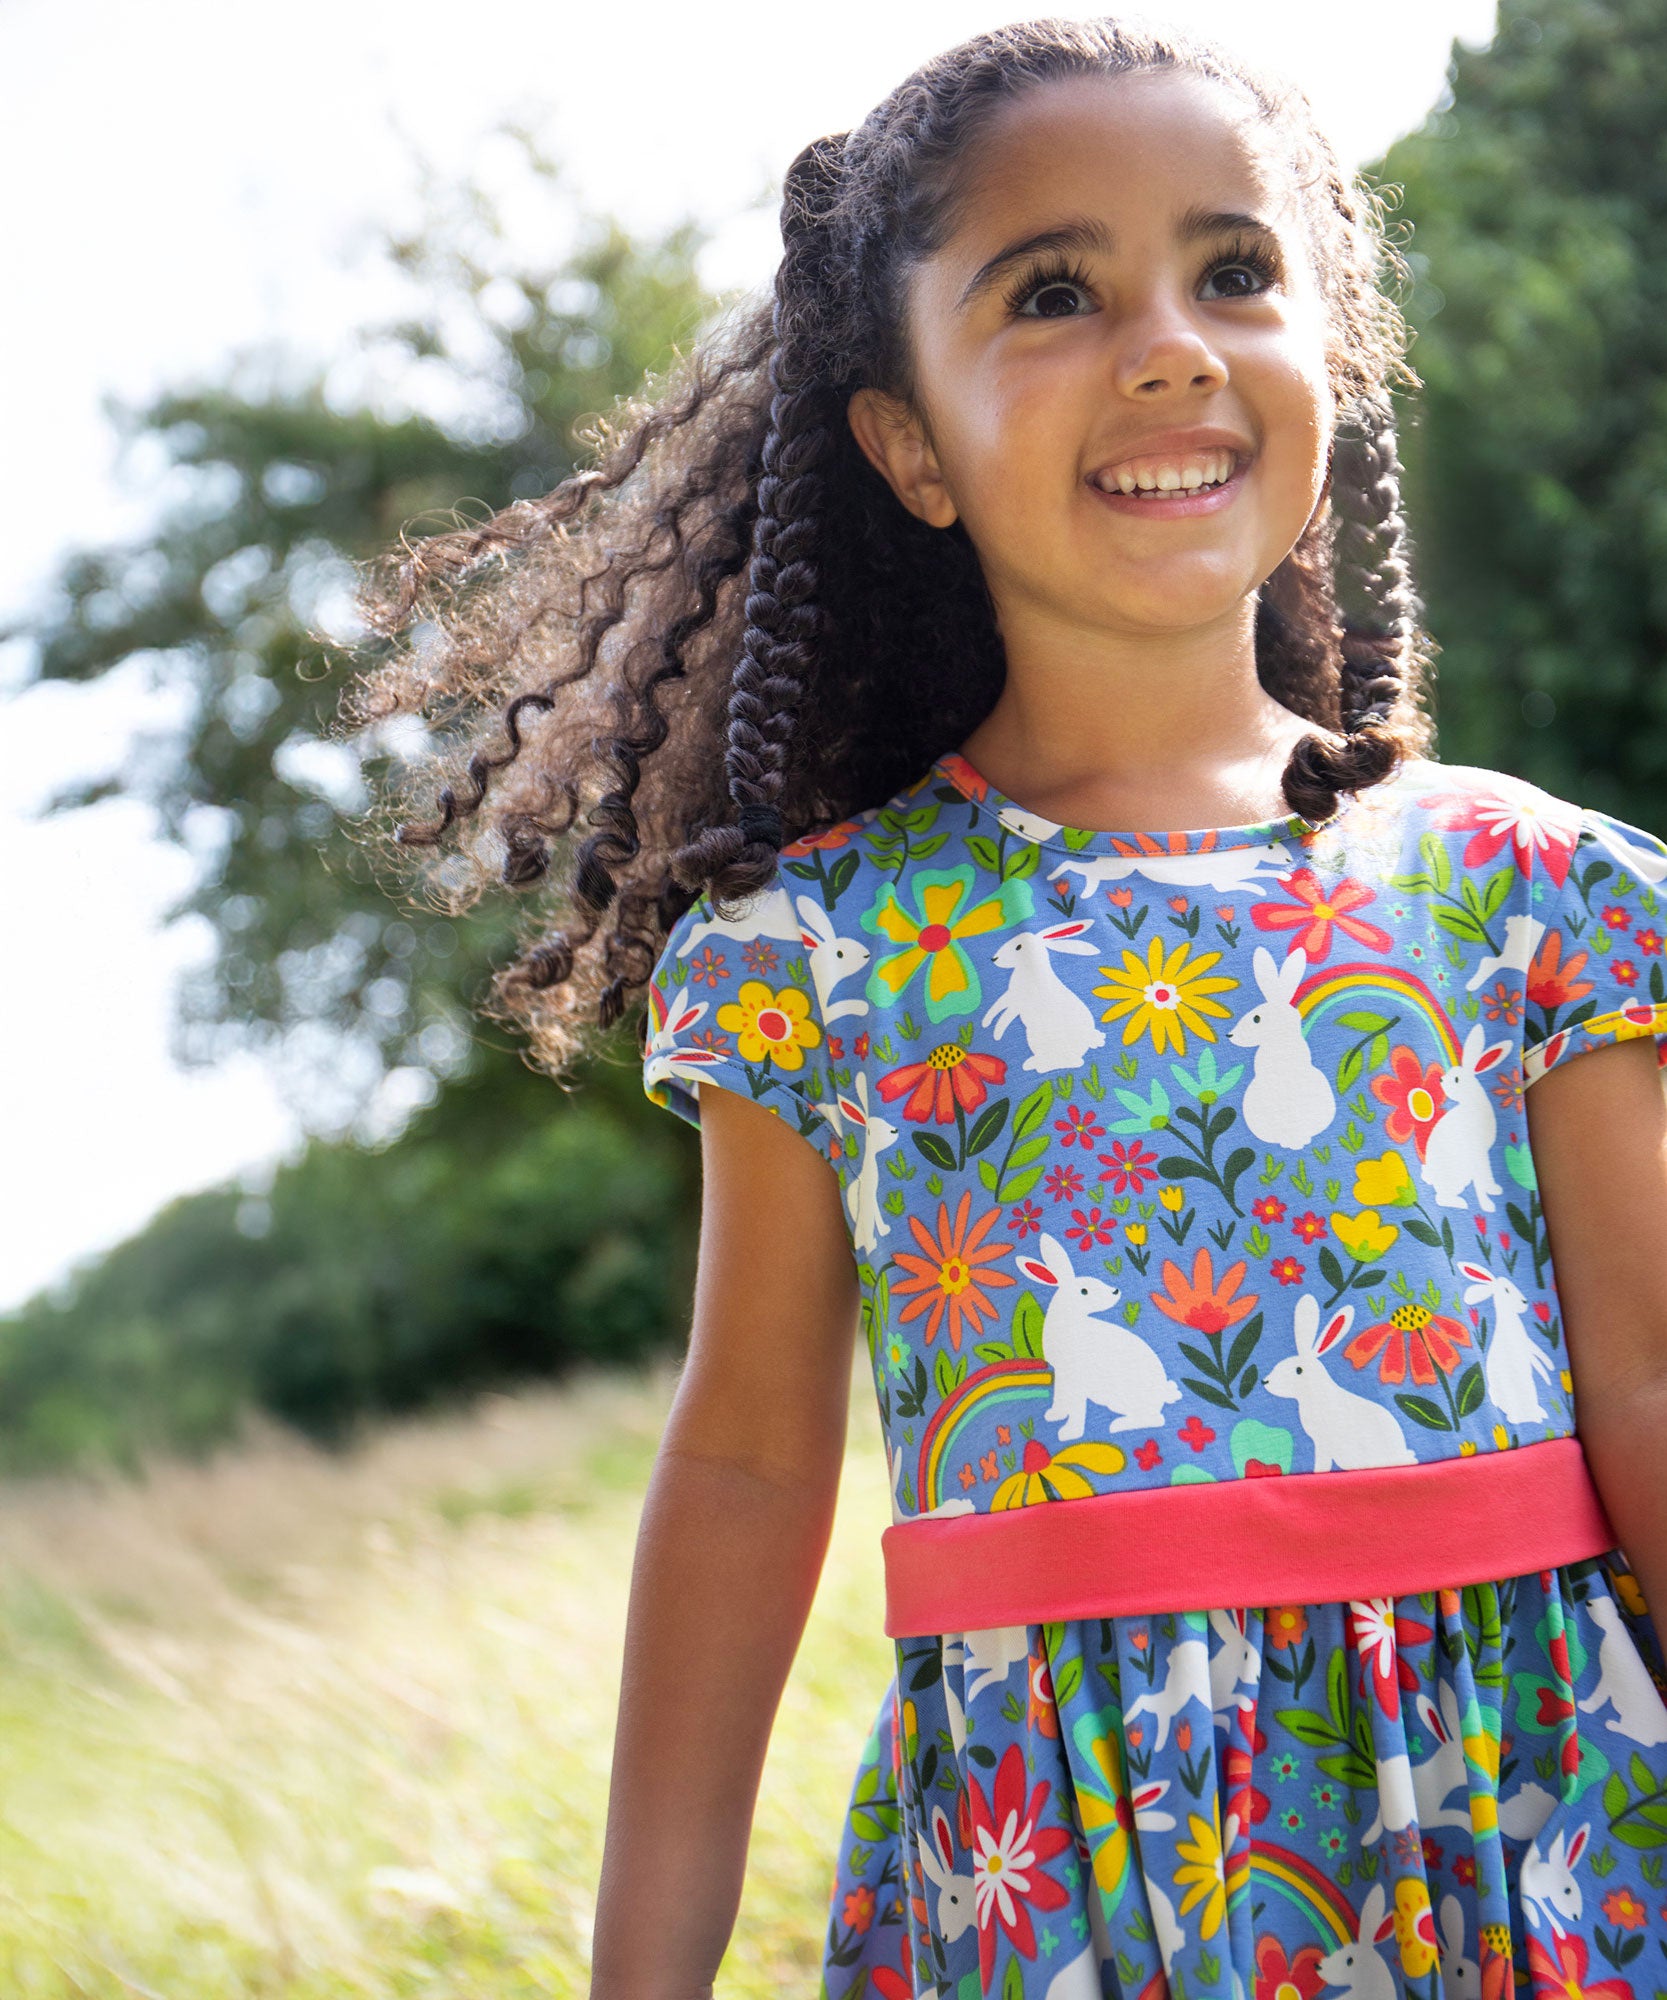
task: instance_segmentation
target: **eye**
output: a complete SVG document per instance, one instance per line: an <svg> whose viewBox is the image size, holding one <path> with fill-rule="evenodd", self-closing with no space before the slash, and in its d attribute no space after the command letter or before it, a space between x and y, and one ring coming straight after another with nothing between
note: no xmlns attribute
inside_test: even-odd
<svg viewBox="0 0 1667 2000"><path fill-rule="evenodd" d="M1255 291L1238 290L1226 296L1239 298L1257 296L1261 291L1277 285L1281 274L1278 258L1257 240L1237 237L1209 267L1209 276L1224 270L1249 270L1262 281Z"/></svg>
<svg viewBox="0 0 1667 2000"><path fill-rule="evenodd" d="M1045 264L1034 265L1025 270L1007 293L1007 303L1010 310L1019 316L1048 318L1080 316L1069 310L1069 294L1070 290L1089 291L1088 275L1080 264L1067 265L1054 261ZM1024 310L1033 298L1039 305L1035 313Z"/></svg>

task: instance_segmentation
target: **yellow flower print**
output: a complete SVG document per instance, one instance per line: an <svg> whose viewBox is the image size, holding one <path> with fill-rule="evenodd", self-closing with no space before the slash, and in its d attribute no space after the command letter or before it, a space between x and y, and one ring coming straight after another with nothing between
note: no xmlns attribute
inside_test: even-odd
<svg viewBox="0 0 1667 2000"><path fill-rule="evenodd" d="M1096 1769L1097 1782L1084 1783L1078 1790L1077 1798L1084 1834L1090 1844L1093 1874L1110 1911L1116 1908L1125 1886L1132 1854L1131 1830L1133 1814L1123 1770L1119 1743L1114 1729L1078 1729L1078 1747L1086 1750Z"/></svg>
<svg viewBox="0 0 1667 2000"><path fill-rule="evenodd" d="M1418 1876L1404 1877L1396 1884L1394 1926L1403 1968L1409 1979L1420 1979L1435 1966L1439 1955L1435 1939L1434 1922L1426 1882Z"/></svg>
<svg viewBox="0 0 1667 2000"><path fill-rule="evenodd" d="M1124 1232L1125 1241L1137 1248L1145 1245L1147 1238L1147 1227L1144 1223L1127 1225Z"/></svg>
<svg viewBox="0 0 1667 2000"><path fill-rule="evenodd" d="M1175 1886L1187 1885L1178 1907L1178 1913L1184 1915L1201 1902L1204 1906L1199 1927L1200 1938L1209 1939L1223 1923L1226 1906L1226 1890L1218 1797L1212 1799L1212 1822L1206 1822L1197 1812L1187 1814L1192 1841L1177 1841L1177 1849L1185 1864L1174 1873Z"/></svg>
<svg viewBox="0 0 1667 2000"><path fill-rule="evenodd" d="M1178 1212L1185 1204L1185 1191L1180 1185L1166 1185L1159 1190L1159 1199L1164 1208L1172 1213Z"/></svg>
<svg viewBox="0 0 1667 2000"><path fill-rule="evenodd" d="M1084 1474L1090 1472L1111 1476L1123 1470L1127 1462L1124 1452L1116 1445L1091 1440L1066 1446L1051 1454L1045 1445L1035 1438L1026 1440L1019 1469L1001 1481L991 1497L991 1510L1002 1510L1057 1499L1084 1498L1097 1490Z"/></svg>
<svg viewBox="0 0 1667 2000"><path fill-rule="evenodd" d="M1227 976L1205 976L1223 954L1213 951L1189 957L1191 947L1183 939L1166 955L1162 936L1152 936L1144 962L1132 948L1124 951L1121 969L1102 964L1098 969L1111 983L1093 988L1095 994L1114 1002L1099 1018L1108 1022L1126 1016L1123 1037L1125 1047L1149 1032L1158 1053L1172 1047L1178 1055L1187 1053L1185 1030L1211 1042L1217 1036L1203 1016L1227 1017L1231 1010L1209 995L1236 988L1240 982Z"/></svg>
<svg viewBox="0 0 1667 2000"><path fill-rule="evenodd" d="M1398 1238L1401 1229L1396 1225L1382 1222L1377 1210L1369 1209L1354 1218L1334 1210L1329 1217L1332 1231L1355 1259L1364 1262L1383 1256Z"/></svg>
<svg viewBox="0 0 1667 2000"><path fill-rule="evenodd" d="M818 1047L823 1039L820 1025L809 1018L810 1002L807 993L791 985L774 991L762 980L747 980L739 987L736 1000L717 1009L716 1024L736 1034L739 1055L748 1062L773 1061L780 1070L796 1071L804 1067L804 1050Z"/></svg>
<svg viewBox="0 0 1667 2000"><path fill-rule="evenodd" d="M1377 1157L1362 1159L1357 1164L1353 1199L1364 1207L1376 1209L1386 1206L1411 1206L1417 1202L1417 1194L1403 1156L1392 1149Z"/></svg>

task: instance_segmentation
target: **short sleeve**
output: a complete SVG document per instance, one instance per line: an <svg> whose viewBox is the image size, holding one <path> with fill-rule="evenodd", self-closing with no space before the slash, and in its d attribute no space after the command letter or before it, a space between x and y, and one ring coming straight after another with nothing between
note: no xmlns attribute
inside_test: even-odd
<svg viewBox="0 0 1667 2000"><path fill-rule="evenodd" d="M1554 1066L1588 1050L1633 1037L1654 1036L1658 1063L1667 1063L1667 975L1662 964L1667 931L1667 840L1589 806L1582 810L1579 835L1561 885L1542 879L1543 900L1533 904L1528 934L1523 1060L1525 1088Z"/></svg>
<svg viewBox="0 0 1667 2000"><path fill-rule="evenodd" d="M642 1082L649 1100L699 1127L699 1083L710 1083L760 1102L798 1131L841 1176L845 1155L834 1068L845 1052L840 1037L827 1033L813 975L814 913L801 912L786 888L774 883L751 898L735 921L719 920L704 893L672 927L649 981Z"/></svg>

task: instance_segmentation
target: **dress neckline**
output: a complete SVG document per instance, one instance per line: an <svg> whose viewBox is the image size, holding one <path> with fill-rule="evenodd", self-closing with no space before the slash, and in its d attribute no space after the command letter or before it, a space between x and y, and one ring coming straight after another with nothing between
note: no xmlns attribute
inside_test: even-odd
<svg viewBox="0 0 1667 2000"><path fill-rule="evenodd" d="M1356 802L1356 793L1341 794L1336 810L1324 821L1314 822L1294 812L1266 820L1235 826L1188 830L1102 830L1071 827L1036 814L998 790L957 750L948 750L933 763L933 773L1013 831L1041 845L1062 848L1075 853L1147 853L1173 855L1277 844L1283 841L1305 841L1342 820Z"/></svg>

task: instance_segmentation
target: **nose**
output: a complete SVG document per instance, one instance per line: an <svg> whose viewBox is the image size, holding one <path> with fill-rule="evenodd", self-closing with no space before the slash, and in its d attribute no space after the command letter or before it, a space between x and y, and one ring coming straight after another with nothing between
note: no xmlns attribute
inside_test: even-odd
<svg viewBox="0 0 1667 2000"><path fill-rule="evenodd" d="M1118 387L1124 394L1147 397L1164 391L1220 388L1228 378L1227 362L1186 308L1155 300L1145 311L1124 320L1116 335L1115 375Z"/></svg>

